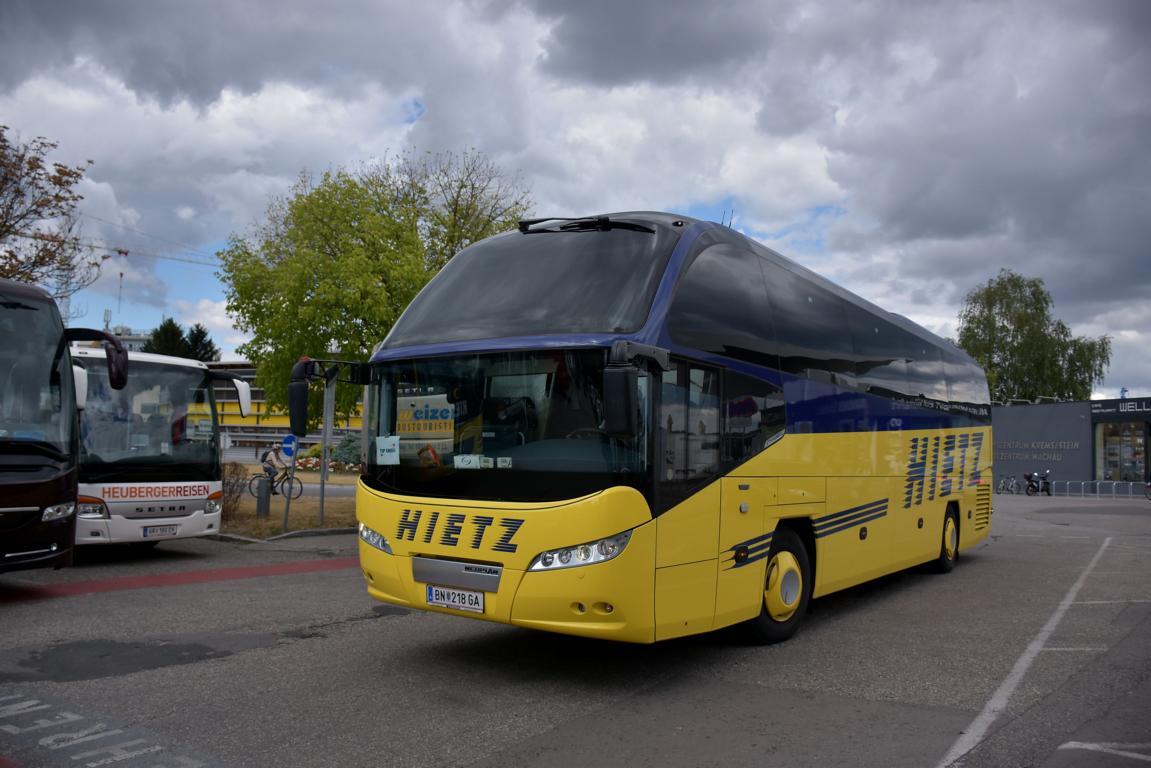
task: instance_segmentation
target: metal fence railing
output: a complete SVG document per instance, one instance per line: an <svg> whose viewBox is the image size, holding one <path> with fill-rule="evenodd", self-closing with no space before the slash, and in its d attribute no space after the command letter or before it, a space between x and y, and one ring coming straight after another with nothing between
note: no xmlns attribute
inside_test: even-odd
<svg viewBox="0 0 1151 768"><path fill-rule="evenodd" d="M1051 482L1053 495L1106 498L1136 498L1145 496L1146 483L1135 481L1061 480Z"/></svg>

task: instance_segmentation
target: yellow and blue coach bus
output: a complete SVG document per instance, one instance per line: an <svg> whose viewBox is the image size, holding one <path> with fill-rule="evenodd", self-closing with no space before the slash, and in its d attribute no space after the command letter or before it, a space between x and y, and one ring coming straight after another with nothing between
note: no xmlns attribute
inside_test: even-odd
<svg viewBox="0 0 1151 768"><path fill-rule="evenodd" d="M779 642L794 634L812 599L918 564L949 572L961 550L984 540L990 531L991 438L989 396L983 372L967 354L902 317L881 309L725 226L663 213L624 213L585 218L533 220L462 250L417 296L366 364L354 365L350 380L365 384L365 463L356 498L362 568L370 595L387 603L580 636L646 643L741 624L760 642ZM304 429L307 379L321 364L303 362L291 383L294 427Z"/></svg>

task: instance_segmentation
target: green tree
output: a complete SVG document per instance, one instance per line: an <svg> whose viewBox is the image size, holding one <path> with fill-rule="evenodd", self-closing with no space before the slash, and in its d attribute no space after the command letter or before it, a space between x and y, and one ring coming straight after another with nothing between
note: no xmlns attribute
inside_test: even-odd
<svg viewBox="0 0 1151 768"><path fill-rule="evenodd" d="M188 330L185 336L185 340L188 352L187 357L205 362L217 361L220 357L220 351L211 339L208 331L201 323L195 323Z"/></svg>
<svg viewBox="0 0 1151 768"><path fill-rule="evenodd" d="M141 347L141 351L149 353L168 355L180 357L189 357L190 349L182 326L171 318L166 318L160 325L151 332L149 340Z"/></svg>
<svg viewBox="0 0 1151 768"><path fill-rule="evenodd" d="M302 356L363 361L384 337L412 298L448 258L448 249L457 249L494 232L512 227L528 211L526 194L505 179L482 155L472 152L453 159L438 155L381 162L355 171L338 170L325 173L317 184L305 173L286 197L272 200L265 219L249 237L232 236L226 249L219 253L229 312L252 339L237 349L257 367L257 379L264 387L269 407L286 408L286 387L292 365ZM336 404L338 418L351 413L362 391L354 387L338 387ZM315 387L310 411L314 423L320 415L321 392Z"/></svg>
<svg viewBox="0 0 1151 768"><path fill-rule="evenodd" d="M1052 316L1052 299L1040 278L1027 278L1004 268L998 276L968 293L959 317L959 345L980 363L987 373L992 399L1003 402L1018 399L1033 400L1041 395L1070 400L1089 400L1093 385L1101 383L1110 361L1111 345L1109 337L1072 337L1069 326Z"/></svg>
<svg viewBox="0 0 1151 768"><path fill-rule="evenodd" d="M48 156L58 145L43 137L36 137L26 142L10 141L7 126L0 125L0 277L40 284L58 298L64 298L89 285L98 277L102 257L95 256L80 243L76 207L82 197L75 189L92 161L75 167L47 161Z"/></svg>

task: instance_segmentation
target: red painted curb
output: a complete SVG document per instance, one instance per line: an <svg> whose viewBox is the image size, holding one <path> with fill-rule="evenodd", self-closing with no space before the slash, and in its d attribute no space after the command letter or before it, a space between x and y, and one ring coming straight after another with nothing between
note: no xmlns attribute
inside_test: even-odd
<svg viewBox="0 0 1151 768"><path fill-rule="evenodd" d="M8 590L0 584L0 603L47 599L105 592L166 587L304 573L340 570L359 567L359 558L353 557L242 567L211 569L169 574L156 574L39 586L16 585Z"/></svg>

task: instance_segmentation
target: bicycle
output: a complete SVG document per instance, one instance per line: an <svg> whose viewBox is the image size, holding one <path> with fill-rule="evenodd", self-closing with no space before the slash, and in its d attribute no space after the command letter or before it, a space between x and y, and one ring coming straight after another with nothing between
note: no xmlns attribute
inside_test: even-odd
<svg viewBox="0 0 1151 768"><path fill-rule="evenodd" d="M1018 494L1019 490L1019 485L1015 476L1001 476L999 483L996 489L996 493Z"/></svg>
<svg viewBox="0 0 1151 768"><path fill-rule="evenodd" d="M282 495L290 495L290 499L298 499L303 493L303 483L299 478L291 477L285 472L273 479L271 489L274 492L278 491ZM267 474L263 472L258 472L249 477L248 490L253 497L257 497L261 478L267 478Z"/></svg>

